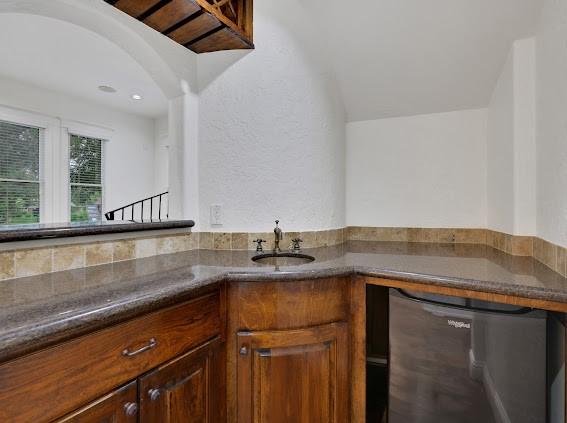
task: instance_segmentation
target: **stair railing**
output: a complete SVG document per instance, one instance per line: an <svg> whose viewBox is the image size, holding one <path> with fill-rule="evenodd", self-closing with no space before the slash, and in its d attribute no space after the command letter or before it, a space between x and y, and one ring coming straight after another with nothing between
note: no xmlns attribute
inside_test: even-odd
<svg viewBox="0 0 567 423"><path fill-rule="evenodd" d="M149 222L156 220L153 216L154 202L158 204L158 213L157 220L162 221L162 205L163 201L162 198L168 194L168 191L162 193L137 201L111 211L105 213L105 218L109 221L114 221L117 217L123 220L127 220L135 222L136 208L139 204L140 216L140 220L138 221L144 222L144 204L149 203ZM165 218L168 219L168 212L165 210ZM128 209L130 213L127 213ZM128 219L128 214L130 215Z"/></svg>

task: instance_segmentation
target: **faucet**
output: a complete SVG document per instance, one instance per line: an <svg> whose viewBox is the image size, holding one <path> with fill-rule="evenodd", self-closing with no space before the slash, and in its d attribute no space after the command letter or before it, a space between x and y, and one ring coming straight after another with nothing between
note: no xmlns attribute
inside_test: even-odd
<svg viewBox="0 0 567 423"><path fill-rule="evenodd" d="M279 220L275 220L276 226L274 229L274 233L275 237L274 242L274 252L277 253L281 252L281 250L279 244L280 242L283 238L283 232L280 227L279 229L278 223L279 225Z"/></svg>
<svg viewBox="0 0 567 423"><path fill-rule="evenodd" d="M304 242L303 241L303 240L299 238L296 238L291 240L291 244L290 248L292 252L299 252L301 249L300 243Z"/></svg>
<svg viewBox="0 0 567 423"><path fill-rule="evenodd" d="M257 239L253 241L253 242L257 244L256 248L256 252L260 253L263 252L263 248L262 243L266 242L267 241L260 238Z"/></svg>

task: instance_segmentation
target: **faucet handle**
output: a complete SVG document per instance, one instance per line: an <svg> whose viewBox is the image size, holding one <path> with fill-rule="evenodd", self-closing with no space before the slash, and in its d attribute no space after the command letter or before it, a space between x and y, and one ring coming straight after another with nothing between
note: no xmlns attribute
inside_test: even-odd
<svg viewBox="0 0 567 423"><path fill-rule="evenodd" d="M299 250L301 249L300 244L301 242L302 244L303 240L299 238L296 238L291 240L293 247L292 247L294 251Z"/></svg>
<svg viewBox="0 0 567 423"><path fill-rule="evenodd" d="M257 239L252 241L252 242L257 243L256 251L259 252L263 252L263 248L262 243L266 242L267 241L259 238Z"/></svg>

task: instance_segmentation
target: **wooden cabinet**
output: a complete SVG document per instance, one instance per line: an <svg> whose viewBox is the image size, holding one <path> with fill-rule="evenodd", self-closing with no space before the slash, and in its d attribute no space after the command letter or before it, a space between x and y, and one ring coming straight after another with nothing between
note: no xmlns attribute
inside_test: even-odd
<svg viewBox="0 0 567 423"><path fill-rule="evenodd" d="M136 423L138 416L137 391L137 385L135 381L107 395L100 399L57 421L57 423Z"/></svg>
<svg viewBox="0 0 567 423"><path fill-rule="evenodd" d="M235 282L229 285L228 296L227 365L228 423L344 423L349 421L350 405L349 353L350 281L346 278L330 278L314 280L277 282Z"/></svg>
<svg viewBox="0 0 567 423"><path fill-rule="evenodd" d="M219 423L225 420L224 370L225 362L221 340L218 338L194 350L172 360L123 387L103 397L59 420L55 423L206 423Z"/></svg>
<svg viewBox="0 0 567 423"><path fill-rule="evenodd" d="M61 422L102 423L122 423L142 421L155 422L217 422L216 416L224 414L225 408L215 398L224 398L224 369L219 363L223 362L224 337L224 290L218 290L187 302L142 316L74 339L0 365L0 422L21 423L44 423L56 421L66 415ZM184 418L175 420L145 418L142 412L153 413L153 408L144 403L141 411L138 396L144 392L138 392L138 382L153 381L150 377L166 379L157 387L165 393L162 398L169 398L173 402L166 407L185 407L191 411L191 419ZM193 420L193 411L198 405L198 399L216 408L210 413L208 408L204 411L205 419ZM213 388L221 391L213 394Z"/></svg>
<svg viewBox="0 0 567 423"><path fill-rule="evenodd" d="M162 310L95 332L0 365L0 422L49 422L105 395L112 390L136 378L140 375L173 358L188 351L221 334L221 295L216 292L173 307Z"/></svg>
<svg viewBox="0 0 567 423"><path fill-rule="evenodd" d="M224 417L224 404L225 400L223 378L225 362L222 356L220 341L217 340L161 366L140 379L140 423L154 423L158 422L179 423L217 423L222 421Z"/></svg>
<svg viewBox="0 0 567 423"><path fill-rule="evenodd" d="M349 394L348 373L348 344L346 323L334 323L326 325L295 330L251 332L238 334L238 383L237 390L239 423L331 423L346 422L348 418L348 399Z"/></svg>

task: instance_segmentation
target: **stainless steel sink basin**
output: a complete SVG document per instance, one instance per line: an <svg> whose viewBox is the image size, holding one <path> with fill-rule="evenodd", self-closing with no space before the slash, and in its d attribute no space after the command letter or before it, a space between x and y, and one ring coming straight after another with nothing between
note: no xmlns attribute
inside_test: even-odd
<svg viewBox="0 0 567 423"><path fill-rule="evenodd" d="M259 264L275 266L289 266L305 264L313 261L316 259L314 257L306 254L296 253L290 253L283 252L281 253L267 253L259 254L251 258L253 261Z"/></svg>

